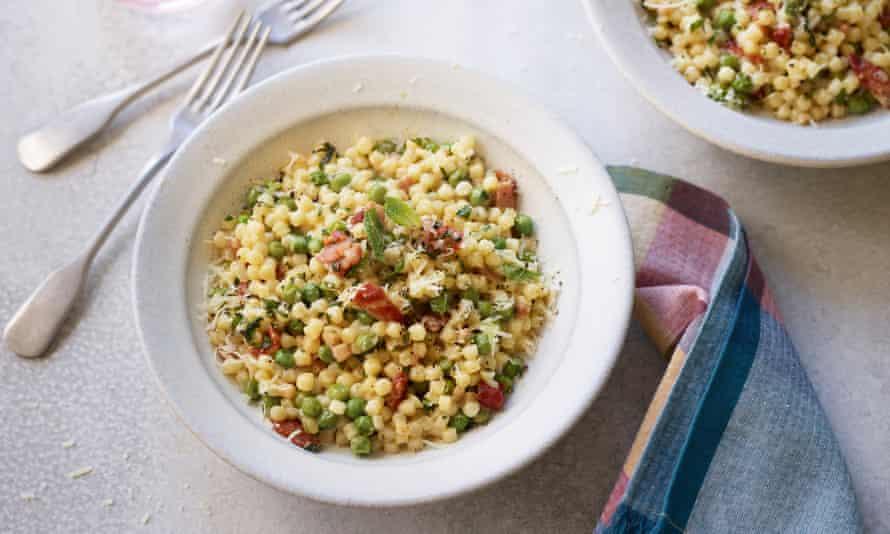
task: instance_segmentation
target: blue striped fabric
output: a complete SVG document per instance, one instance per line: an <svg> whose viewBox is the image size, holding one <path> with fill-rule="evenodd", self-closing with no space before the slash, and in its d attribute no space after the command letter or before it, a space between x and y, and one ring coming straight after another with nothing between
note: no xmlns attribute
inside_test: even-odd
<svg viewBox="0 0 890 534"><path fill-rule="evenodd" d="M758 265L751 257L741 224L722 199L681 180L632 168L614 167L609 169L625 203L638 252L644 242L646 257L638 259L638 294L636 312L658 346L664 346L677 372L666 374L648 415L654 423L640 430L638 453L631 452L596 533L852 533L861 532L861 524L846 467L833 433L784 327ZM643 312L672 309L667 295L687 295L673 288L692 286L708 300L704 312L690 317L678 339L668 343L658 337L670 331L657 323L676 322L676 315Z"/></svg>

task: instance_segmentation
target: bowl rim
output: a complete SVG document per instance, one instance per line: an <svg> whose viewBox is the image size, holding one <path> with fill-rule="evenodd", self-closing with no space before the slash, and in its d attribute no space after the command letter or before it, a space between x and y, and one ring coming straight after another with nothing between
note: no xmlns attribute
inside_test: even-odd
<svg viewBox="0 0 890 534"><path fill-rule="evenodd" d="M880 117L847 118L836 123L804 127L770 118L733 111L707 98L685 81L664 59L644 31L638 31L635 26L642 26L637 4L631 0L580 0L590 23L613 63L637 91L656 108L694 135L735 153L763 161L799 167L836 168L870 164L890 159L890 141L886 141L886 129L890 119L890 114L882 113Z"/></svg>
<svg viewBox="0 0 890 534"><path fill-rule="evenodd" d="M544 110L511 85L473 70L462 67L456 72L451 64L437 60L394 54L365 54L333 57L294 67L276 74L255 85L200 126L171 160L161 179L152 190L139 224L131 273L131 289L138 333L146 359L158 383L178 417L193 434L223 460L255 479L284 491L331 503L364 506L400 506L436 501L472 491L496 481L528 464L564 435L601 391L620 353L629 324L633 301L634 274L632 245L625 215L616 191L603 167L576 133L548 111ZM448 68L449 76L455 76L468 83L476 83L514 105L518 103L537 121L545 121L548 129L559 132L561 141L572 143L571 150L587 159L579 163L600 174L597 187L605 203L616 208L596 215L604 217L619 246L614 250L613 284L618 298L609 304L612 329L603 335L603 344L608 348L596 357L599 373L595 376L572 378L585 389L573 397L574 402L560 420L546 423L546 431L537 436L534 445L516 444L516 455L503 455L489 470L472 473L465 479L450 479L444 488L394 495L375 493L361 495L338 484L316 487L304 481L285 478L263 460L237 453L244 444L224 435L223 430L197 417L192 392L185 393L169 357L159 356L172 348L171 340L162 340L159 322L148 309L156 302L157 270L151 248L160 238L156 223L165 208L158 201L179 169L206 138L249 108L250 104L271 95L277 87L344 69L372 69L379 66L390 75L394 70L423 71ZM273 447L290 446L270 435L250 442L258 457L278 451ZM290 448L289 462L308 469L311 463ZM549 380L565 371L572 346L565 352L566 360L558 366ZM202 383L192 385L200 391L193 396L206 395L215 385ZM468 448L456 456L478 457L482 452ZM414 464L384 466L387 471L410 469ZM545 384L538 396L553 395L551 384ZM568 203L581 201L560 197L562 209L569 209ZM217 189L225 182L225 172L217 180ZM504 431L498 430L489 439L496 440ZM577 370L580 355L571 360ZM545 179L551 187L557 180ZM372 468L373 473L380 474L381 469ZM502 139L512 147L508 137ZM580 267L588 265L579 259ZM438 111L434 104L429 110ZM203 211L194 220L201 219ZM532 402L529 411L537 404Z"/></svg>

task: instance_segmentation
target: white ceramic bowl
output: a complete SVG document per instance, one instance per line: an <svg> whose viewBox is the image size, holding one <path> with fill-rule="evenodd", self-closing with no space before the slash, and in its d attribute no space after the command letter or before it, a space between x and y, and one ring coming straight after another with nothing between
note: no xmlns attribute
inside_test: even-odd
<svg viewBox="0 0 890 534"><path fill-rule="evenodd" d="M766 116L739 113L709 99L687 83L685 79L668 64L669 54L656 46L647 30L644 13L638 0L581 0L602 43L616 64L638 91L660 110L694 134L729 150L761 160L792 165L814 167L839 167L870 163L890 159L890 113L879 111L860 117L850 117L837 121L825 121L817 126L803 127Z"/></svg>
<svg viewBox="0 0 890 534"><path fill-rule="evenodd" d="M140 224L132 277L134 303L145 352L159 382L184 422L217 454L246 473L277 488L330 502L361 505L402 505L448 497L484 485L522 466L548 447L574 423L602 387L621 347L631 311L633 276L631 243L620 201L604 170L573 132L505 85L477 73L432 61L390 56L370 56L323 61L278 74L250 90L201 127L175 156L149 202ZM287 159L287 149L307 151L322 138L347 147L360 135L453 137L465 133L474 134L488 163L514 172L520 181L522 209L536 218L546 269L558 272L563 284L557 317L546 326L538 352L505 408L487 425L467 433L455 444L418 453L359 459L332 446L318 454L303 452L276 435L217 368L198 311L209 250L207 240L225 213L237 210L248 180L273 174ZM557 174L565 165L578 168L574 174ZM606 205L593 214L594 200Z"/></svg>

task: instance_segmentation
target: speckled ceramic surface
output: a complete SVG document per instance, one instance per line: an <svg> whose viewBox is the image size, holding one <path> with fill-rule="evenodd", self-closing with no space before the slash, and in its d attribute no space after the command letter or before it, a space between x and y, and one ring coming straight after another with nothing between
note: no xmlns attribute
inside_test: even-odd
<svg viewBox="0 0 890 534"><path fill-rule="evenodd" d="M634 273L630 238L621 204L607 173L572 132L507 85L450 63L395 56L357 56L319 62L281 73L250 90L201 127L172 160L146 208L137 238L133 278L134 306L146 353L161 385L188 426L215 452L248 474L279 488L330 502L365 505L406 505L454 496L493 481L524 465L556 440L587 407L605 381L622 344L631 309ZM529 368L504 409L490 423L464 435L456 444L406 454L360 459L333 448L311 455L295 448L262 423L258 411L247 406L240 392L221 376L206 337L200 312L209 251L206 241L225 214L237 210L249 180L273 174L288 161L288 148L305 153L322 140L349 147L360 136L453 139L465 134L475 135L478 149L488 164L510 171L520 183L522 210L538 221L537 230L544 270L556 274L557 312L547 324Z"/></svg>

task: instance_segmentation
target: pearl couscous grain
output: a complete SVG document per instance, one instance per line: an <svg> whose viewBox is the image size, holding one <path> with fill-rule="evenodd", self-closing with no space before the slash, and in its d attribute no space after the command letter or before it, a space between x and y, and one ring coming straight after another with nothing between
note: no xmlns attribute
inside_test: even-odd
<svg viewBox="0 0 890 534"><path fill-rule="evenodd" d="M535 349L537 336L551 312L556 297L540 271L533 219L517 211L517 183L507 172L487 170L471 136L446 145L422 137L401 143L363 137L341 154L331 143L322 143L310 155L293 154L276 179L249 188L242 213L226 217L211 240L215 255L208 274L207 331L224 374L239 384L249 401L259 403L276 431L301 448L316 451L323 445L349 446L356 455L420 450L427 442L450 443L472 426L484 424L502 406Z"/></svg>
<svg viewBox="0 0 890 534"><path fill-rule="evenodd" d="M642 5L652 17L651 34L658 45L670 51L674 68L707 96L734 109L763 109L782 120L807 125L826 119L866 113L879 106L890 107L890 4L890 0L643 0Z"/></svg>

